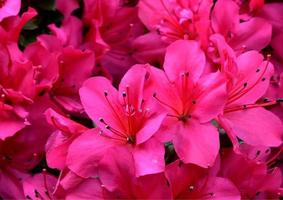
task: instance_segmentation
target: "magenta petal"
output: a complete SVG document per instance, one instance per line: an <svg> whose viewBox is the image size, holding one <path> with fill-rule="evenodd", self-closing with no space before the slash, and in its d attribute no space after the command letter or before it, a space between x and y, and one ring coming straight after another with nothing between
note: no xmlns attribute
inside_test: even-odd
<svg viewBox="0 0 283 200"><path fill-rule="evenodd" d="M103 189L102 189L100 181L97 179L84 179L78 185L67 192L66 200L86 199L98 200L103 199Z"/></svg>
<svg viewBox="0 0 283 200"><path fill-rule="evenodd" d="M268 111L263 108L253 108L245 110L227 113L224 116L229 122L231 128L237 136L249 144L259 146L261 145L266 146L278 146L282 143L283 131L283 127L282 123L278 117L269 111Z"/></svg>
<svg viewBox="0 0 283 200"><path fill-rule="evenodd" d="M0 177L0 186L1 184L0 191L0 196L5 199L23 199L24 197L23 189L22 187L22 183L18 181L18 180L13 171L2 169L1 168ZM4 186L6 187L3 187Z"/></svg>
<svg viewBox="0 0 283 200"><path fill-rule="evenodd" d="M222 73L218 72L214 73L212 73L208 75L203 76L199 81L198 85L196 87L196 98L193 99L196 101L195 108L192 112L192 115L198 118L200 122L207 122L214 118L223 111L227 97L226 90L226 82L224 77ZM214 100L217 99L217 101Z"/></svg>
<svg viewBox="0 0 283 200"><path fill-rule="evenodd" d="M158 131L162 123L165 118L167 113L165 112L162 112L158 113L154 113L148 118L143 127L137 134L136 137L136 142L138 145L146 141Z"/></svg>
<svg viewBox="0 0 283 200"><path fill-rule="evenodd" d="M223 37L226 37L229 32L232 31L233 31L234 27L238 24L239 17L238 12L239 12L239 8L235 2L231 0L218 0L216 3L212 13L212 26L215 32L219 33L225 36Z"/></svg>
<svg viewBox="0 0 283 200"><path fill-rule="evenodd" d="M215 198L212 199L219 200L227 200L225 199L234 200L239 200L241 199L241 195L239 191L235 185L229 179L218 177L216 177L214 182L213 185L212 185L206 189L208 193L209 192L213 192Z"/></svg>
<svg viewBox="0 0 283 200"><path fill-rule="evenodd" d="M235 78L236 83L234 87L240 87L247 83L247 88L245 94L238 98L234 98L233 105L242 105L247 104L254 103L261 97L265 94L269 86L270 81L269 81L274 72L273 65L268 61L263 61L263 56L256 51L248 51L248 52L241 54L237 59L238 72ZM238 95L233 95L236 96Z"/></svg>
<svg viewBox="0 0 283 200"><path fill-rule="evenodd" d="M132 187L136 182L134 162L132 155L128 148L123 148L115 147L111 148L101 161L99 165L99 169L98 174L101 181L105 188L111 192L113 191L117 191L127 198L131 197L131 191Z"/></svg>
<svg viewBox="0 0 283 200"><path fill-rule="evenodd" d="M150 32L150 33L145 34L137 38L133 41L133 46L135 50L133 57L138 61L142 63L147 63L145 62L154 63L162 63L165 52L166 47L166 43L161 40L159 35L158 34L154 32Z"/></svg>
<svg viewBox="0 0 283 200"><path fill-rule="evenodd" d="M176 135L173 141L174 146L177 154L182 161L186 163L192 163L206 168L213 165L219 150L219 138L217 129L213 125L209 123L204 124L200 124L192 121L192 122L186 125L179 123L176 128Z"/></svg>
<svg viewBox="0 0 283 200"><path fill-rule="evenodd" d="M235 36L229 41L229 45L233 47L235 49L240 49L244 46L249 50L260 50L267 46L271 40L272 30L272 26L264 19L255 17L248 21L239 24L235 32ZM253 31L256 30L258 31Z"/></svg>
<svg viewBox="0 0 283 200"><path fill-rule="evenodd" d="M3 6L1 5L0 12L0 23L4 18L12 16L16 16L19 12L21 7L21 1L19 0L6 0L1 2L2 3L0 4L4 4Z"/></svg>
<svg viewBox="0 0 283 200"><path fill-rule="evenodd" d="M142 176L138 178L138 186L137 188L138 198L143 199L170 199L171 195L171 193L170 189L167 184L167 180L165 177L164 173L160 173L158 174L153 174L145 176Z"/></svg>
<svg viewBox="0 0 283 200"><path fill-rule="evenodd" d="M119 97L121 102L123 102L123 94L124 92L127 96L127 102L136 108L136 109L140 108L141 103L143 96L144 84L146 72L146 65L134 65L127 72L122 79L119 86Z"/></svg>
<svg viewBox="0 0 283 200"><path fill-rule="evenodd" d="M173 81L178 79L182 73L189 73L189 76L194 82L197 81L203 72L206 62L205 56L199 45L199 43L195 41L184 40L180 40L171 44L167 49L165 57L164 65L164 69L170 80Z"/></svg>
<svg viewBox="0 0 283 200"><path fill-rule="evenodd" d="M27 125L23 122L25 121L10 111L1 111L0 114L1 112L0 121L1 119L0 128L0 139L4 140L8 137L10 137L14 135L18 131L24 128Z"/></svg>
<svg viewBox="0 0 283 200"><path fill-rule="evenodd" d="M104 121L109 124L114 128L118 130L123 130L119 121L117 118L117 113L115 113L120 102L118 102L118 93L116 89L112 86L109 80L103 77L95 77L89 79L85 81L79 92L80 92L81 101L86 112L94 122L96 122L98 126L104 127L104 124L99 123L99 119L103 116ZM107 100L105 95L107 92Z"/></svg>
<svg viewBox="0 0 283 200"><path fill-rule="evenodd" d="M153 138L142 144L137 146L133 151L133 156L135 161L136 175L137 177L149 174L153 174L161 172L163 172L165 167L164 154L165 152L163 144L158 141L157 139Z"/></svg>
<svg viewBox="0 0 283 200"><path fill-rule="evenodd" d="M57 181L57 179L55 176L45 173L47 172L42 172L44 173L37 174L32 177L30 177L26 179L23 181L23 185L24 193L26 197L28 196L32 199L40 198L43 199L50 199L50 197L51 197Z"/></svg>
<svg viewBox="0 0 283 200"><path fill-rule="evenodd" d="M100 159L102 159L105 153L107 152L109 148L113 146L110 140L100 135L98 129L91 129L80 136L71 144L68 151L67 160L67 166L74 172L80 176L87 178L96 174L96 168Z"/></svg>

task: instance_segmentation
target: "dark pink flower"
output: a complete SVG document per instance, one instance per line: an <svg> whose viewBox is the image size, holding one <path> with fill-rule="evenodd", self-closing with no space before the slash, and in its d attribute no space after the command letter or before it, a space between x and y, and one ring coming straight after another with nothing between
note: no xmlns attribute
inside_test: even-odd
<svg viewBox="0 0 283 200"><path fill-rule="evenodd" d="M205 167L212 165L218 153L219 145L218 133L215 127L209 122L215 117L222 112L226 98L225 86L225 79L220 72L213 73L201 76L204 70L206 63L205 55L201 50L198 43L194 41L177 41L168 47L165 57L164 67L165 73L155 68L151 68L152 72L152 79L155 85L152 89L156 100L168 110L167 120L163 124L168 130L164 130L159 136L164 137L164 134L167 134L167 141L172 140L176 151L180 159L186 163L193 163Z"/></svg>
<svg viewBox="0 0 283 200"><path fill-rule="evenodd" d="M268 89L270 77L273 75L273 65L268 61L263 61L263 56L255 51L249 51L237 57L236 64L236 71L229 71L232 70L227 68L222 69L227 75L228 84L227 85L228 99L225 106L224 113L219 116L218 120L220 124L225 130L234 144L236 150L238 146L237 136L238 137L247 143L252 145L279 146L282 142L282 132L283 128L281 120L269 111L265 110L264 107L276 104L276 101L266 102L257 102L265 93ZM232 72L233 76L230 76Z"/></svg>
<svg viewBox="0 0 283 200"><path fill-rule="evenodd" d="M48 122L56 128L59 129L53 133L49 138L46 144L46 159L49 167L55 168L63 170L65 168L66 164L66 159L68 151L68 149L70 145L79 135L88 130L87 128L82 125L79 124L64 116L59 114L55 111L51 109L47 109L45 113Z"/></svg>
<svg viewBox="0 0 283 200"><path fill-rule="evenodd" d="M101 186L106 189L105 193L105 198L117 199L170 199L171 195L171 192L167 184L166 176L162 173L152 174L139 177L135 177L135 164L130 152L123 148L118 147L110 150L104 157L101 161L96 178L101 181Z"/></svg>
<svg viewBox="0 0 283 200"><path fill-rule="evenodd" d="M227 150L222 153L221 166L219 173L220 176L227 178L233 182L239 190L242 198L247 199L277 199L279 190L281 183L281 173L279 169L280 168L268 169L266 164L254 160L250 160L242 156L235 153L231 150Z"/></svg>
<svg viewBox="0 0 283 200"><path fill-rule="evenodd" d="M53 191L55 187L57 180L58 179L54 176L46 172L46 170L45 170L41 173L33 175L35 176L28 177L23 180L23 188L26 200L27 199L38 199L36 198L42 199L42 200L53 199Z"/></svg>
<svg viewBox="0 0 283 200"><path fill-rule="evenodd" d="M218 33L222 34L225 38L228 44L236 51L240 50L244 48L248 50L260 50L267 46L271 40L272 28L271 24L266 20L262 18L258 17L254 17L247 19L241 19L244 21L240 23L239 6L232 0L220 0L216 2L216 3L213 9L211 18L212 28L214 33Z"/></svg>
<svg viewBox="0 0 283 200"><path fill-rule="evenodd" d="M214 172L215 169L208 170L192 164L183 164L180 160L176 160L176 161L168 165L165 172L167 179L168 177L169 184L173 194L174 199L236 199L240 199L240 193L232 182L225 178L219 177L218 178Z"/></svg>
<svg viewBox="0 0 283 200"><path fill-rule="evenodd" d="M88 177L90 173L86 171L88 167L93 167L93 164L98 161L106 153L109 148L116 146L123 146L131 151L134 157L137 176L155 173L162 172L164 168L164 149L163 144L157 141L153 136L160 126L166 114L165 112L152 102L152 97L146 94L146 89L149 83L147 81L148 74L146 65L135 65L129 70L123 78L119 86L119 92L110 84L110 81L103 77L95 77L87 80L80 90L81 100L86 112L101 130L99 135L98 130L90 130L76 139L70 147L68 158L68 166L74 171L84 177ZM97 149L90 153L89 148ZM79 157L80 162L76 162Z"/></svg>

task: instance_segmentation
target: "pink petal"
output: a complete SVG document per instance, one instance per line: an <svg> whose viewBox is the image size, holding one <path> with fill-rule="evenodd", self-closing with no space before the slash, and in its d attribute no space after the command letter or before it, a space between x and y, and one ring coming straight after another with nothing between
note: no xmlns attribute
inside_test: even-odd
<svg viewBox="0 0 283 200"><path fill-rule="evenodd" d="M46 173L47 172L42 172L44 173L37 174L32 177L30 177L26 179L23 181L23 185L24 193L26 197L28 196L32 199L40 198L43 199L50 199L51 196L52 198L53 188L55 187L57 180L58 179L54 176Z"/></svg>
<svg viewBox="0 0 283 200"><path fill-rule="evenodd" d="M250 109L227 113L223 116L228 120L228 124L238 137L245 141L246 143L257 146L263 145L266 146L279 146L282 142L283 131L283 127L282 123L278 117L263 108L252 108Z"/></svg>
<svg viewBox="0 0 283 200"><path fill-rule="evenodd" d="M203 72L206 62L205 56L198 43L199 42L193 41L184 40L180 40L173 43L169 46L168 46L165 57L164 65L164 69L170 80L173 81L178 79L182 73L189 73L189 77L193 80L193 82L197 81Z"/></svg>
<svg viewBox="0 0 283 200"><path fill-rule="evenodd" d="M167 114L167 113L162 110L162 108L159 109L162 111L158 112L158 111L151 114L149 118L148 118L144 124L142 129L140 130L139 131L136 136L136 142L137 144L141 144L146 141L158 131L161 125Z"/></svg>
<svg viewBox="0 0 283 200"><path fill-rule="evenodd" d="M176 135L173 141L174 146L177 154L182 161L186 163L192 163L200 166L206 168L213 165L219 150L219 138L217 129L213 125L209 123L204 124L200 124L196 121L192 121L185 125L178 123L175 131Z"/></svg>
<svg viewBox="0 0 283 200"><path fill-rule="evenodd" d="M103 157L112 145L111 140L99 135L99 129L91 129L80 136L71 144L68 151L67 160L67 166L74 172L78 175L82 177L87 178L96 174L96 170L98 163Z"/></svg>
<svg viewBox="0 0 283 200"><path fill-rule="evenodd" d="M216 177L214 182L212 186L211 184L210 187L206 188L207 193L208 192L212 192L215 200L224 200L228 199L235 200L239 200L241 199L241 195L238 189L233 183L233 182L228 179L224 178Z"/></svg>
<svg viewBox="0 0 283 200"><path fill-rule="evenodd" d="M267 46L270 42L271 40L272 30L272 26L264 19L255 17L250 19L250 20L246 22L240 23L235 31L234 36L229 42L229 45L235 49L240 49L244 46L249 50L260 50ZM253 31L256 30L258 31Z"/></svg>
<svg viewBox="0 0 283 200"><path fill-rule="evenodd" d="M5 168L3 169L1 169L0 178L0 186L1 184L0 191L0 195L2 198L9 199L24 199L24 195L22 186L21 182L19 182L17 178L13 172L9 170L5 170ZM6 187L3 187L4 186Z"/></svg>
<svg viewBox="0 0 283 200"><path fill-rule="evenodd" d="M86 79L90 77L92 75L92 71L94 67L95 60L93 51L87 51L89 50L83 51L70 47L69 47L62 50L62 54L58 58L60 63L59 70L60 77L58 81L58 82L54 85L55 95L57 91L60 95L65 95L67 96L76 93Z"/></svg>
<svg viewBox="0 0 283 200"><path fill-rule="evenodd" d="M144 65L134 65L127 72L122 79L119 86L119 97L121 102L123 102L123 93L125 92L127 96L126 97L127 101L129 101L128 103L132 105L136 110L140 108L141 102L143 98L143 93L145 81L145 76L147 72L146 67L148 66Z"/></svg>
<svg viewBox="0 0 283 200"><path fill-rule="evenodd" d="M163 59L167 45L161 40L159 35L155 32L151 32L146 34L142 35L134 40L133 43L133 47L135 50L133 56L135 59L141 63L145 63L147 62L155 64L155 63L159 63L159 64L163 63Z"/></svg>
<svg viewBox="0 0 283 200"><path fill-rule="evenodd" d="M117 112L120 106L120 102L118 100L118 93L116 89L111 85L110 81L103 77L94 77L86 80L80 90L81 101L86 112L94 122L96 122L98 127L104 128L105 125L99 122L99 120L102 116L106 123L111 124L111 126L117 130L121 130L123 128L117 117ZM105 92L107 92L107 97L106 99Z"/></svg>
<svg viewBox="0 0 283 200"><path fill-rule="evenodd" d="M161 173L157 174L153 174L139 177L138 180L138 185L136 193L137 193L137 197L141 199L169 199L171 196L171 192L167 184L167 180L165 177L164 173Z"/></svg>
<svg viewBox="0 0 283 200"><path fill-rule="evenodd" d="M239 10L239 8L235 2L231 0L218 0L216 3L212 13L212 26L215 32L222 34L225 37L227 37L227 34L235 28L235 26L237 26L239 19L239 14L238 16Z"/></svg>
<svg viewBox="0 0 283 200"><path fill-rule="evenodd" d="M200 79L198 84L196 87L195 95L196 97L192 99L196 102L194 110L192 112L192 116L196 117L202 123L208 122L209 121L214 118L223 111L225 103L227 98L226 89L226 81L222 73L219 72L215 72L204 76ZM214 99L218 99L215 102Z"/></svg>
<svg viewBox="0 0 283 200"><path fill-rule="evenodd" d="M1 119L0 128L0 139L4 140L8 137L10 137L17 133L17 132L22 129L27 125L23 122L25 121L19 117L12 112L10 111L1 111L0 114L1 112L0 121Z"/></svg>
<svg viewBox="0 0 283 200"><path fill-rule="evenodd" d="M0 8L0 20L1 22L4 18L12 16L16 16L19 12L21 7L21 1L19 0L7 0L1 3L5 4L4 5L4 6Z"/></svg>
<svg viewBox="0 0 283 200"><path fill-rule="evenodd" d="M103 189L102 189L100 181L97 179L83 179L82 182L72 189L68 191L66 196L66 200L87 199L89 199L98 200L103 199Z"/></svg>
<svg viewBox="0 0 283 200"><path fill-rule="evenodd" d="M69 1L68 4L64 3L66 2L62 0L57 0L56 3L56 8L61 12L62 12L65 17L65 18L69 17L74 10L78 8L79 8L79 4L78 1L74 0Z"/></svg>
<svg viewBox="0 0 283 200"><path fill-rule="evenodd" d="M163 172L165 167L164 155L165 153L163 144L156 139L152 138L146 142L142 144L137 146L133 151L133 155L135 162L135 167L136 171L135 173L137 177L149 174L153 174Z"/></svg>
<svg viewBox="0 0 283 200"><path fill-rule="evenodd" d="M134 162L132 155L128 148L123 148L115 147L110 149L101 161L99 165L99 169L98 174L99 178L106 189L110 191L115 191L119 194L128 198L132 195L131 192L132 187L135 185L136 181L135 173Z"/></svg>
<svg viewBox="0 0 283 200"><path fill-rule="evenodd" d="M265 94L269 86L269 82L270 78L273 74L274 71L273 66L269 61L262 61L264 56L255 51L249 51L243 54L242 54L237 58L238 72L237 77L236 75L237 85L234 87L244 87L244 84L246 84L245 94L240 96L240 97L232 103L235 105L240 105L253 103L257 101L261 97Z"/></svg>

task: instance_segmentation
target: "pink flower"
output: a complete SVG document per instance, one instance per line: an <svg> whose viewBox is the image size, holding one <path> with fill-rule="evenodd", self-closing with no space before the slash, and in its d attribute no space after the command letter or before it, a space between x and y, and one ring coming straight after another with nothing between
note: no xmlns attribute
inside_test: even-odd
<svg viewBox="0 0 283 200"><path fill-rule="evenodd" d="M210 31L210 22L209 18L210 12L210 8L213 4L211 0L206 0L198 2L196 1L182 1L156 0L158 1L141 0L138 5L139 11L139 16L141 20L150 32L139 37L134 41L133 45L135 49L134 56L139 62L149 62L153 64L162 64L163 58L164 58L165 48L169 44L177 40L184 39L195 40L199 41L202 47L206 48L208 44L208 38Z"/></svg>
<svg viewBox="0 0 283 200"><path fill-rule="evenodd" d="M238 190L232 182L228 179L216 176L215 172L218 168L216 166L212 167L216 169L205 169L195 165L189 164L183 164L181 161L177 160L176 161L168 165L165 172L171 189L173 194L174 199L236 199L240 199L240 195Z"/></svg>
<svg viewBox="0 0 283 200"><path fill-rule="evenodd" d="M266 164L247 159L241 155L236 154L231 150L227 150L222 153L221 166L219 173L220 176L227 178L235 184L239 190L243 199L277 199L279 190L281 183L281 173L279 169L280 168L268 169Z"/></svg>
<svg viewBox="0 0 283 200"><path fill-rule="evenodd" d="M46 170L42 171L44 172L35 175L31 177L25 178L23 181L23 188L26 200L27 199L38 199L36 198L45 199L53 199L53 191L55 187L57 180L58 179L54 176L46 172Z"/></svg>
<svg viewBox="0 0 283 200"><path fill-rule="evenodd" d="M272 28L271 24L269 24L267 20L258 17L254 17L249 19L243 19L244 21L240 23L239 7L236 3L231 0L221 0L217 1L213 10L211 20L212 24L212 28L215 33L219 33L223 35L230 46L235 50L247 49L248 50L260 50L267 46L271 40ZM252 31L256 29L258 31Z"/></svg>
<svg viewBox="0 0 283 200"><path fill-rule="evenodd" d="M112 149L105 155L100 164L96 178L101 181L101 186L106 189L104 198L111 199L170 199L171 195L171 192L167 184L167 181L164 173L151 174L139 177L135 177L135 164L130 152L123 148L116 147Z"/></svg>
<svg viewBox="0 0 283 200"><path fill-rule="evenodd" d="M47 109L45 113L48 122L58 129L58 130L53 133L49 138L46 144L46 159L49 167L55 168L63 170L65 168L66 164L66 159L68 151L68 149L71 144L79 135L88 130L87 128L77 123L66 117L59 114L55 111L51 109Z"/></svg>
<svg viewBox="0 0 283 200"><path fill-rule="evenodd" d="M183 41L177 41L169 46L166 52L164 66L165 73L155 68L151 68L152 72L152 79L155 85L152 89L156 100L168 110L167 120L163 124L167 130L160 131L159 137L167 137L164 141L172 140L177 154L182 161L186 163L193 163L203 167L207 167L212 165L218 153L219 145L218 133L215 127L209 122L215 117L222 112L226 98L225 86L225 80L220 72L213 73L201 76L204 70L206 62L204 54L196 41Z"/></svg>
<svg viewBox="0 0 283 200"><path fill-rule="evenodd" d="M227 68L222 69L227 75L228 84L227 85L228 97L223 114L219 116L218 121L228 134L234 145L235 151L238 147L238 143L237 138L238 137L247 143L252 145L279 146L282 142L283 127L280 119L269 111L265 110L264 107L276 104L276 101L266 102L257 102L265 93L268 88L270 78L273 73L273 65L268 61L263 61L263 56L255 51L249 51L237 57L236 64L237 68L233 71Z"/></svg>
<svg viewBox="0 0 283 200"><path fill-rule="evenodd" d="M21 6L21 1L19 0L1 0L0 3L0 22L4 19L11 16L15 16L19 13Z"/></svg>
<svg viewBox="0 0 283 200"><path fill-rule="evenodd" d="M180 1L158 0L154 2L146 0L141 0L139 3L139 16L142 21L150 31L156 31L156 33L160 35L161 39L167 42L171 43L177 40L182 39L196 39L200 40L203 45L206 42L209 31L209 18L210 8L212 5L212 1L206 0L200 2L194 1Z"/></svg>
<svg viewBox="0 0 283 200"><path fill-rule="evenodd" d="M101 130L99 134L97 129L90 130L76 139L70 147L67 161L70 169L83 177L87 177L92 173L88 172L88 167L93 167L93 164L99 161L108 150L107 149L117 146L123 146L132 152L135 161L136 173L137 176L155 173L162 172L164 168L164 146L153 137L152 137L159 128L166 114L159 107L152 103L151 97L145 93L149 83L147 80L148 75L147 66L141 65L135 65L129 70L123 78L119 86L119 92L114 88L106 78L100 77L95 77L87 80L80 90L81 100L86 112ZM93 147L94 151L90 151ZM80 162L76 162L79 158Z"/></svg>

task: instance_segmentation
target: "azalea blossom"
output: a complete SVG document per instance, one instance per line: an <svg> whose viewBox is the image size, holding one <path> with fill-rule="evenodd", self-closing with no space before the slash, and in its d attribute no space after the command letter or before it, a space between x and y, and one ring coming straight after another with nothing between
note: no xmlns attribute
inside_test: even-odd
<svg viewBox="0 0 283 200"><path fill-rule="evenodd" d="M31 1L27 0L0 0L0 199L56 200L105 199L199 199L231 200L246 199L283 199L283 148L282 144L283 136L283 47L283 3L276 0L138 0L60 0Z"/></svg>
<svg viewBox="0 0 283 200"><path fill-rule="evenodd" d="M223 71L227 73L227 77L229 81L227 87L228 97L223 114L219 116L218 120L220 124L226 131L233 143L235 148L239 145L236 136L249 144L254 145L279 146L282 142L282 123L278 117L274 115L269 111L265 110L265 107L281 102L277 100L256 103L258 99L264 95L268 87L270 78L273 73L273 66L268 60L263 62L263 56L255 51L249 51L237 57L235 72L228 68L223 67Z"/></svg>
<svg viewBox="0 0 283 200"><path fill-rule="evenodd" d="M148 86L147 79L148 74L146 65L136 65L131 68L122 79L118 91L110 84L109 80L102 77L95 77L87 80L80 90L81 101L87 113L101 130L95 129L89 131L77 138L70 147L68 158L68 165L71 170L84 177L90 176L85 166L94 167L91 163L98 162L101 156L107 152L109 148L122 145L132 152L135 161L136 173L137 176L160 172L164 171L164 159L163 161L164 151L163 144L156 140L153 136L158 129L166 114L165 112L153 103L151 97L146 94L146 87ZM97 149L98 145L102 148L99 151L95 150L89 155L84 153L86 150L88 153L90 147ZM77 162L75 157L79 157L83 158L82 155L85 155L81 162ZM100 87L95 87L100 84ZM86 145L81 145L82 142Z"/></svg>
<svg viewBox="0 0 283 200"><path fill-rule="evenodd" d="M164 140L172 140L176 151L181 160L187 163L193 163L205 167L211 166L215 159L219 150L219 144L218 133L216 129L211 123L212 119L222 112L226 100L225 81L224 76L219 72L202 75L206 62L204 54L201 50L198 43L194 41L180 41L174 43L168 47L165 57L164 68L165 73L159 69L152 68L153 80L155 84L152 89L154 92L153 97L168 110L167 118L163 124L165 127L164 133L161 129L161 137L168 137ZM212 100L217 98L217 102ZM186 55L194 55L189 57Z"/></svg>

